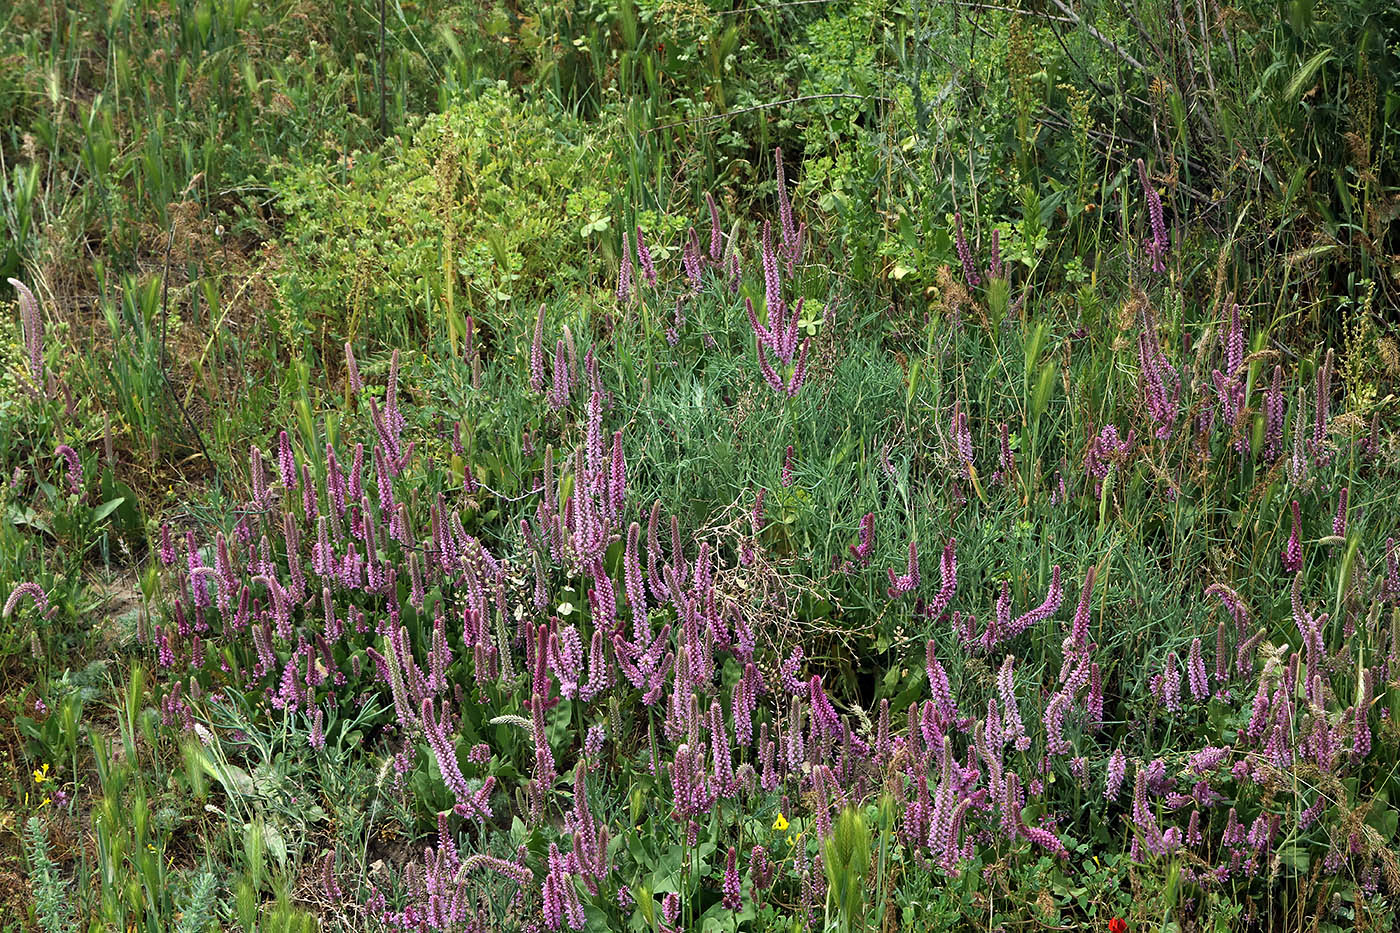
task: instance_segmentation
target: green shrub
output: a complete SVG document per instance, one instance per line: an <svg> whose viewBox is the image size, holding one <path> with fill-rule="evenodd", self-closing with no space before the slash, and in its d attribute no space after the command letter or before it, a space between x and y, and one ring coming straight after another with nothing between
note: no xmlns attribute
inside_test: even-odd
<svg viewBox="0 0 1400 933"><path fill-rule="evenodd" d="M427 117L406 142L393 141L377 152L357 157L350 168L313 164L288 166L277 183L287 220L284 246L275 281L284 336L293 344L310 337L332 347L369 336L403 344L431 335L456 336L467 313L491 328L511 318L515 308L529 308L553 282L567 281L579 274L583 229L609 188L607 159L581 124L514 95L502 82L438 115Z"/></svg>

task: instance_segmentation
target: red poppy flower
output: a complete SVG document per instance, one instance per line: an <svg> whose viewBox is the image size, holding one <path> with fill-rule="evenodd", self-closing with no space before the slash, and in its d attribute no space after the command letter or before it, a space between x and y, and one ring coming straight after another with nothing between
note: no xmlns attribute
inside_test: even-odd
<svg viewBox="0 0 1400 933"><path fill-rule="evenodd" d="M1121 918L1115 917L1110 920L1108 927L1110 933L1127 933L1128 928L1126 922Z"/></svg>

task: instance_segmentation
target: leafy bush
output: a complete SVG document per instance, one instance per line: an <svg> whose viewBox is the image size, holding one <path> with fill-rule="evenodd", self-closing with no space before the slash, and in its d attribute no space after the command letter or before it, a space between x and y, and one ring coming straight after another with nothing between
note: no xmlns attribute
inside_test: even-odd
<svg viewBox="0 0 1400 933"><path fill-rule="evenodd" d="M461 339L467 314L495 331L511 320L515 308L532 308L546 282L567 281L580 274L586 246L581 231L607 202L610 169L578 122L550 114L498 84L444 112L425 119L409 140L358 158L350 169L312 163L290 166L278 183L287 229L276 278L284 335L294 347L310 337L318 350L371 334L403 346L429 337Z"/></svg>

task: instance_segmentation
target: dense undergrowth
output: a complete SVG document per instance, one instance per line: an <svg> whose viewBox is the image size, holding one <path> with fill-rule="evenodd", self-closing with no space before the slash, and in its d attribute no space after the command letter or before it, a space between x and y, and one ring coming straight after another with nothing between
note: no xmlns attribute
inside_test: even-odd
<svg viewBox="0 0 1400 933"><path fill-rule="evenodd" d="M13 311L0 359L0 674L8 725L0 733L0 929L325 930L1391 929L1396 917L1400 614L1397 278L1397 14L1369 3L1020 5L655 2L391 6L229 1L94 3L8 7L0 60L0 227Z"/></svg>

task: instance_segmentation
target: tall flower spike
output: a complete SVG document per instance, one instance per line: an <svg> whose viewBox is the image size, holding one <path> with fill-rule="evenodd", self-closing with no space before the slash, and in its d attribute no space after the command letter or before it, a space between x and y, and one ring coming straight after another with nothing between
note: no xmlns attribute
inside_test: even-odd
<svg viewBox="0 0 1400 933"><path fill-rule="evenodd" d="M1307 451L1305 420L1306 394L1304 387L1300 385L1297 389L1297 400L1294 414L1292 455L1289 464L1289 480L1296 484L1300 483L1307 477L1310 464Z"/></svg>
<svg viewBox="0 0 1400 933"><path fill-rule="evenodd" d="M1202 654L1202 640L1198 637L1193 640L1189 653L1187 665L1188 683L1193 699L1200 702L1209 696L1208 676Z"/></svg>
<svg viewBox="0 0 1400 933"><path fill-rule="evenodd" d="M1139 350L1139 388L1145 398L1151 416L1158 426L1155 432L1156 438L1165 440L1171 436L1177 416L1181 385L1180 377L1166 359L1156 325L1155 317L1150 308L1143 313L1143 328L1138 340ZM1141 303L1147 308L1145 296Z"/></svg>
<svg viewBox="0 0 1400 933"><path fill-rule="evenodd" d="M956 591L957 579L956 538L950 538L942 553L940 561L940 590L926 608L927 615L931 618L938 618L942 616Z"/></svg>
<svg viewBox="0 0 1400 933"><path fill-rule="evenodd" d="M1122 748L1120 747L1115 749L1108 763L1105 798L1110 801L1117 800L1126 776L1126 760Z"/></svg>
<svg viewBox="0 0 1400 933"><path fill-rule="evenodd" d="M1180 713L1182 709L1180 699L1181 673L1176 652L1168 652L1163 673L1162 689L1163 701L1169 711L1173 713Z"/></svg>
<svg viewBox="0 0 1400 933"><path fill-rule="evenodd" d="M654 264L652 254L647 246L640 225L636 229L636 240L638 259L643 278L649 286L654 287L657 283L657 274Z"/></svg>
<svg viewBox="0 0 1400 933"><path fill-rule="evenodd" d="M295 457L287 430L281 430L278 437L278 463L279 475L285 490L289 492L295 489L297 485L297 473Z"/></svg>
<svg viewBox="0 0 1400 933"><path fill-rule="evenodd" d="M562 338L556 341L556 350L553 358L552 369L552 383L548 398L548 403L553 410L563 409L569 402L572 386L572 378L569 367L564 340Z"/></svg>
<svg viewBox="0 0 1400 933"><path fill-rule="evenodd" d="M65 462L70 490L73 495L82 495L82 468L78 454L70 445L61 444L56 448L55 455Z"/></svg>
<svg viewBox="0 0 1400 933"><path fill-rule="evenodd" d="M12 615L22 600L27 597L31 599L41 615L46 616L50 610L48 597L44 590L39 584L32 582L25 582L19 584L13 589L5 603L0 616L6 618Z"/></svg>
<svg viewBox="0 0 1400 933"><path fill-rule="evenodd" d="M1088 629L1092 607L1092 593L1097 571L1097 565L1091 565L1086 574L1080 597L1071 626L1071 634L1067 645L1081 652L1088 649Z"/></svg>
<svg viewBox="0 0 1400 933"><path fill-rule="evenodd" d="M720 262L722 258L722 240L723 236L718 207L712 194L706 191L706 199L709 210L710 222L709 259L714 263Z"/></svg>
<svg viewBox="0 0 1400 933"><path fill-rule="evenodd" d="M861 564L865 564L869 562L873 545L873 536L874 514L868 511L861 519L859 530L859 543L849 546L850 551Z"/></svg>
<svg viewBox="0 0 1400 933"><path fill-rule="evenodd" d="M546 388L545 381L544 348L543 346L546 304L542 302L539 307L535 324L529 358L530 376L530 388L536 393L543 394Z"/></svg>
<svg viewBox="0 0 1400 933"><path fill-rule="evenodd" d="M1275 461L1280 454L1284 428L1285 410L1285 403L1282 385L1283 372L1281 365L1276 365L1272 377L1272 382L1265 395L1265 422L1264 455L1266 460Z"/></svg>
<svg viewBox="0 0 1400 933"><path fill-rule="evenodd" d="M622 255L620 263L616 295L620 303L626 303L631 296L633 286L634 272L629 234L624 231L622 239Z"/></svg>
<svg viewBox="0 0 1400 933"><path fill-rule="evenodd" d="M1009 434L1009 425L1003 421L999 426L999 436L998 469L994 475L993 482L999 484L1008 483L1016 468L1014 456L1010 447Z"/></svg>
<svg viewBox="0 0 1400 933"><path fill-rule="evenodd" d="M777 344L772 338L779 336L783 321L784 310L780 292L780 272L772 241L771 222L765 221L761 241L761 259L765 289L765 305L767 329L770 335L769 346L777 353Z"/></svg>
<svg viewBox="0 0 1400 933"><path fill-rule="evenodd" d="M919 566L916 541L911 539L908 546L907 568L905 574L896 577L893 569L887 568L887 574L891 585L887 594L892 597L910 592L918 586L920 581Z"/></svg>
<svg viewBox="0 0 1400 933"><path fill-rule="evenodd" d="M346 365L347 391L350 396L357 396L363 389L363 383L355 355L351 344L347 341L344 346L344 350Z"/></svg>
<svg viewBox="0 0 1400 933"><path fill-rule="evenodd" d="M17 279L9 278L8 282L15 290L19 299L22 335L26 352L26 359L31 377L36 384L42 384L44 375L43 356L43 323L37 300L31 290Z"/></svg>
<svg viewBox="0 0 1400 933"><path fill-rule="evenodd" d="M723 905L727 910L738 911L741 905L741 885L737 865L737 855L735 847L731 846L728 850L723 880Z"/></svg>
<svg viewBox="0 0 1400 933"><path fill-rule="evenodd" d="M952 432L956 444L958 459L965 472L970 476L974 469L973 464L974 452L966 412L961 410L960 402L955 411Z"/></svg>
<svg viewBox="0 0 1400 933"><path fill-rule="evenodd" d="M1015 657L1009 654L1003 662L997 676L997 687L1002 709L1002 740L1013 744L1017 751L1027 751L1030 746L1030 741L1021 718L1014 688L1014 671Z"/></svg>
<svg viewBox="0 0 1400 933"><path fill-rule="evenodd" d="M1052 569L1051 585L1044 601L1041 605L1004 625L988 628L982 639L982 650L989 650L1000 642L1013 638L1030 627L1051 617L1060 607L1063 597L1060 578L1061 568L1056 564Z"/></svg>
<svg viewBox="0 0 1400 933"><path fill-rule="evenodd" d="M536 692L532 697L531 710L532 734L535 747L535 779L545 786L550 785L556 775L554 759L548 741L544 715L544 697Z"/></svg>
<svg viewBox="0 0 1400 933"><path fill-rule="evenodd" d="M1152 271L1159 274L1166 271L1164 260L1168 247L1168 239L1164 222L1161 198L1153 185L1142 160L1138 158L1137 165L1140 180L1143 185L1151 233L1151 237L1145 245L1152 262Z"/></svg>
<svg viewBox="0 0 1400 933"><path fill-rule="evenodd" d="M1314 450L1321 460L1324 455L1323 450L1329 420L1330 402L1330 382L1334 356L1334 352L1330 347L1325 354L1324 361L1317 371L1316 378L1315 418L1312 442Z"/></svg>
<svg viewBox="0 0 1400 933"><path fill-rule="evenodd" d="M701 256L698 236L693 226L688 232L682 254L682 264L687 279L691 286L692 293L699 294L702 285Z"/></svg>
<svg viewBox="0 0 1400 933"><path fill-rule="evenodd" d="M800 257L802 232L795 224L788 194L781 147L774 150L779 212L783 251L790 273Z"/></svg>
<svg viewBox="0 0 1400 933"><path fill-rule="evenodd" d="M1301 528L1300 507L1296 499L1291 502L1291 518L1292 524L1290 536L1285 546L1282 557L1284 570L1290 574L1296 574L1302 569L1303 563L1301 544Z"/></svg>
<svg viewBox="0 0 1400 933"><path fill-rule="evenodd" d="M955 246L962 268L965 281L969 288L978 286L981 281L964 231L962 215L959 211L955 216Z"/></svg>
<svg viewBox="0 0 1400 933"><path fill-rule="evenodd" d="M926 644L926 673L929 680L931 695L940 713L950 722L959 718L959 712L946 671L936 657L936 641L930 638Z"/></svg>
<svg viewBox="0 0 1400 933"><path fill-rule="evenodd" d="M1400 603L1400 546L1393 537L1388 537L1386 541L1385 550L1386 575L1383 591L1385 598L1392 603ZM1392 651L1397 650L1393 646Z"/></svg>

